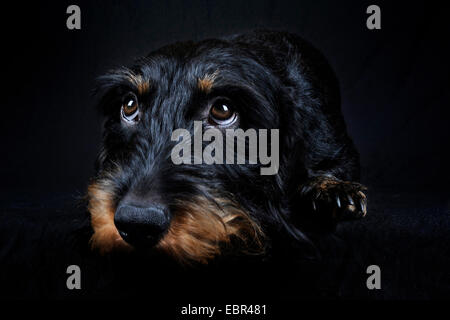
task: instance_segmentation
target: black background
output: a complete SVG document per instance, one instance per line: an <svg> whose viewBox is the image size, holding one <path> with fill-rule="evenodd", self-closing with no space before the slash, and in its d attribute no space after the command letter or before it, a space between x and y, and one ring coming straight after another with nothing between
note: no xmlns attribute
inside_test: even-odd
<svg viewBox="0 0 450 320"><path fill-rule="evenodd" d="M119 260L119 264L105 264L120 272L105 273L95 257L82 250L67 244L86 213L85 206L73 211L53 208L52 198L82 196L92 175L101 136L101 120L95 109L95 99L91 94L96 77L117 66L130 64L133 60L165 44L182 40L197 40L264 28L297 32L323 52L336 72L341 85L342 107L349 131L360 151L364 183L369 186L369 215L362 221L340 225L324 255L332 260L323 271L325 286L320 293L347 298L404 299L441 298L450 297L449 169L449 102L450 52L448 44L450 24L444 6L428 1L278 1L274 0L234 1L183 0L143 1L65 1L27 4L17 1L1 8L0 28L2 92L1 105L0 206L8 208L0 213L0 297L65 297L77 294L67 291L65 268L71 263L80 264L85 275L81 296L112 297L136 295L136 287L146 277L141 277L154 262ZM377 263L383 270L383 290L368 291L365 285L366 266ZM371 3L381 6L382 30L368 30L366 9ZM81 30L68 30L66 9L72 3L81 7ZM285 271L283 267L287 284L296 292L298 283ZM190 300L192 287L187 287L178 294ZM273 275L265 280L283 283Z"/></svg>
<svg viewBox="0 0 450 320"><path fill-rule="evenodd" d="M342 88L342 106L349 130L361 154L363 181L372 187L399 190L419 190L448 191L449 89L450 53L447 47L449 26L444 8L436 3L407 1L397 2L377 1L382 13L382 30L366 29L366 9L373 1L190 1L172 0L168 1L78 1L81 11L81 30L67 30L66 25L66 7L73 3L65 1L27 5L19 3L3 11L1 21L2 39L2 115L1 119L2 155L0 159L0 170L2 194L69 192L83 193L93 172L93 164L101 137L101 121L95 110L95 99L90 95L97 76L116 66L126 65L162 45L176 41L221 36L257 28L270 28L296 32L311 42L323 52L337 73Z"/></svg>

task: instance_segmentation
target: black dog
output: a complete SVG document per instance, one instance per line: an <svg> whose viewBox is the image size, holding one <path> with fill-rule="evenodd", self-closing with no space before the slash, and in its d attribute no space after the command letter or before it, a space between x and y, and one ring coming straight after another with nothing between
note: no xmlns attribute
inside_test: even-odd
<svg viewBox="0 0 450 320"><path fill-rule="evenodd" d="M180 262L206 262L228 251L259 253L275 245L278 240L291 238L299 242L308 242L307 231L323 227L332 227L342 219L360 217L366 213L366 198L363 186L356 182L359 178L358 154L349 136L341 113L339 88L335 75L322 55L298 36L280 32L260 31L223 39L178 43L161 48L138 61L133 67L118 69L100 78L100 89L104 95L99 105L106 117L103 145L97 163L98 173L89 188L89 207L94 234L91 240L92 245L104 252L120 248L146 250L168 253ZM195 121L201 121L204 128L233 129L279 129L279 169L276 175L260 175L260 164L174 164L170 156L176 143L171 138L173 131L181 127L193 133Z"/></svg>

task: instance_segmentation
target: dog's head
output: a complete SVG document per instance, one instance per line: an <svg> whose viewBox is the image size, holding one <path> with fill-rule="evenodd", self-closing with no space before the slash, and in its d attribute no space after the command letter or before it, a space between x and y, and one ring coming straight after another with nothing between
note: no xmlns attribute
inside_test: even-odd
<svg viewBox="0 0 450 320"><path fill-rule="evenodd" d="M261 252L266 246L269 234L273 231L292 235L300 239L303 235L289 224L290 197L295 186L295 180L305 170L296 158L299 151L299 113L293 106L292 88L281 80L283 73L290 70L277 70L276 65L271 65L272 53L261 51L257 54L243 45L226 41L209 40L198 43L180 43L163 48L138 61L133 67L115 70L100 78L101 101L100 107L105 116L103 145L97 161L97 174L88 189L89 207L94 234L91 243L104 252L120 248L152 249L166 252L182 262L206 262L225 250L233 248L249 252ZM232 147L227 139L238 128L244 136L238 134ZM245 153L245 159L240 161L240 151ZM256 160L250 156L252 150L256 153ZM238 150L241 142L244 150Z"/></svg>

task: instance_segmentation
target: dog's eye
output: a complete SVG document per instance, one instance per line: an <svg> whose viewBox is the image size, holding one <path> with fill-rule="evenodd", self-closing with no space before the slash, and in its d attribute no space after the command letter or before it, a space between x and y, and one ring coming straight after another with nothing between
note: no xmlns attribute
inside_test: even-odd
<svg viewBox="0 0 450 320"><path fill-rule="evenodd" d="M236 121L237 115L234 109L229 101L217 100L212 106L209 113L210 122L223 126L230 125Z"/></svg>
<svg viewBox="0 0 450 320"><path fill-rule="evenodd" d="M134 122L138 121L139 108L138 104L137 99L134 95L130 95L125 98L122 104L121 111L122 118L126 121L130 122Z"/></svg>

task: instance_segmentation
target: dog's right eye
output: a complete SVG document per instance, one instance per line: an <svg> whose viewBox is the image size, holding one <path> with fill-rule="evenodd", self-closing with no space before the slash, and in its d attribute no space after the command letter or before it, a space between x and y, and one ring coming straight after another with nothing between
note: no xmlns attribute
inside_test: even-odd
<svg viewBox="0 0 450 320"><path fill-rule="evenodd" d="M121 109L121 115L123 120L133 123L138 121L139 109L137 98L135 95L128 95L123 101Z"/></svg>
<svg viewBox="0 0 450 320"><path fill-rule="evenodd" d="M234 109L229 101L219 99L213 103L209 112L209 120L211 124L222 126L228 126L234 123L237 119L237 115Z"/></svg>

